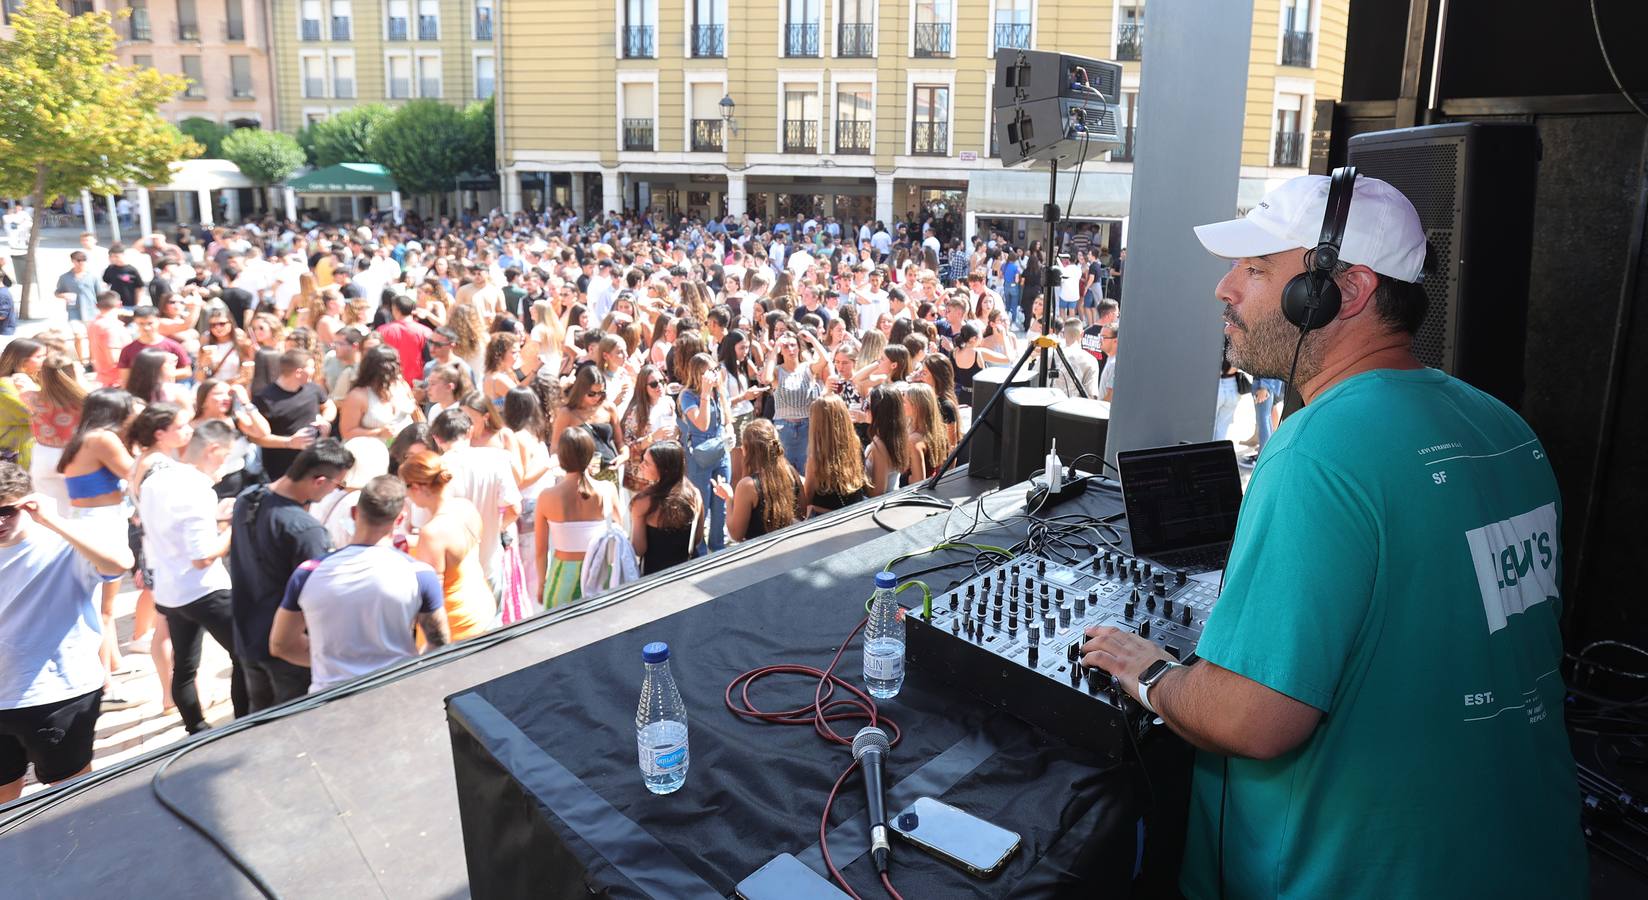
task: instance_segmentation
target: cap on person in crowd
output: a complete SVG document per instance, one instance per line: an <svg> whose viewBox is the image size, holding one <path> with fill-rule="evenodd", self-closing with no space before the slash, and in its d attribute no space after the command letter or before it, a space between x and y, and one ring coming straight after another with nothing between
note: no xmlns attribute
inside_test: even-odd
<svg viewBox="0 0 1648 900"><path fill-rule="evenodd" d="M1289 250L1314 248L1320 242L1331 178L1320 174L1295 177L1272 190L1242 218L1195 227L1197 238L1210 253L1223 258L1257 258ZM1404 282L1418 282L1424 270L1426 239L1415 208L1403 194L1387 182L1368 176L1357 176L1339 256L1340 262L1366 266L1379 274Z"/></svg>

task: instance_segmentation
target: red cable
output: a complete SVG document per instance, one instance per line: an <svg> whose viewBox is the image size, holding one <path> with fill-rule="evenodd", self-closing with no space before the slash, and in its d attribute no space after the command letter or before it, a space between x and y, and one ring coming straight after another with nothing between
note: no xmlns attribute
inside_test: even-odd
<svg viewBox="0 0 1648 900"><path fill-rule="evenodd" d="M867 719L870 725L882 726L890 731L890 746L896 746L901 739L901 731L895 722L880 715L876 701L856 686L833 674L844 652L868 621L867 617L854 627L825 669L798 664L781 664L762 667L742 673L730 682L724 695L724 702L729 711L742 718L782 725L811 725L820 736L831 743L850 746L853 740L840 734L828 723L844 719ZM756 707L749 694L754 681L772 675L800 675L818 680L812 704L781 711L765 711ZM826 866L832 876L854 900L862 900L835 866L828 850L827 835L830 811L841 786L858 767L856 758L838 778L828 794L820 821L819 843ZM893 900L903 900L885 873L880 873L883 886ZM838 686L853 696L832 698ZM735 704L733 695L736 689L742 706Z"/></svg>

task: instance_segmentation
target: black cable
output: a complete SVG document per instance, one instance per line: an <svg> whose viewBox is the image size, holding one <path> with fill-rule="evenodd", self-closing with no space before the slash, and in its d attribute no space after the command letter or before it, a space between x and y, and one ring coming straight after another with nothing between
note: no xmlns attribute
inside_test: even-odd
<svg viewBox="0 0 1648 900"><path fill-rule="evenodd" d="M170 799L160 788L161 780L170 766L192 750L204 745L204 743L191 743L169 758L158 768L151 780L151 790L158 802L174 815L188 825L217 848L245 877L263 896L272 900L279 900L280 895L257 871L217 834Z"/></svg>
<svg viewBox="0 0 1648 900"><path fill-rule="evenodd" d="M1589 0L1590 11L1599 51L1605 66L1614 84L1629 105L1640 115L1648 120L1648 110L1644 109L1625 86L1614 67L1603 37L1596 0Z"/></svg>

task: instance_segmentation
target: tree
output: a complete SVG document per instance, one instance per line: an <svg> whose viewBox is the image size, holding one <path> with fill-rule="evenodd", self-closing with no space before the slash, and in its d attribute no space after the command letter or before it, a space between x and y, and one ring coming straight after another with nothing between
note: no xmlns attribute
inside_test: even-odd
<svg viewBox="0 0 1648 900"><path fill-rule="evenodd" d="M344 162L373 162L369 147L373 133L395 113L383 104L368 104L350 108L310 127L314 165L322 168Z"/></svg>
<svg viewBox="0 0 1648 900"><path fill-rule="evenodd" d="M295 138L285 133L248 128L236 130L222 141L224 157L232 162L250 179L259 186L265 186L282 181L305 164L305 155Z"/></svg>
<svg viewBox="0 0 1648 900"><path fill-rule="evenodd" d="M31 274L46 206L62 196L74 196L85 190L104 195L123 191L128 184L157 185L169 180L171 163L200 154L201 146L155 114L158 106L172 99L187 86L187 79L148 68L116 65L116 36L105 11L71 17L51 0L26 0L21 10L12 14L13 39L0 42L0 196L28 196L34 207L34 220L26 255ZM21 312L26 317L35 276L23 280Z"/></svg>
<svg viewBox="0 0 1648 900"><path fill-rule="evenodd" d="M458 176L464 172L473 157L474 150L470 145L473 132L466 124L464 112L435 100L414 100L401 107L374 130L368 149L372 159L387 168L402 191L412 194L436 194L453 190Z"/></svg>
<svg viewBox="0 0 1648 900"><path fill-rule="evenodd" d="M178 126L179 130L204 148L201 156L211 159L222 159L221 145L224 139L233 129L202 117L190 117L181 121Z"/></svg>
<svg viewBox="0 0 1648 900"><path fill-rule="evenodd" d="M471 104L464 109L465 128L469 135L470 156L465 172L493 172L496 168L494 101L489 98L484 101Z"/></svg>

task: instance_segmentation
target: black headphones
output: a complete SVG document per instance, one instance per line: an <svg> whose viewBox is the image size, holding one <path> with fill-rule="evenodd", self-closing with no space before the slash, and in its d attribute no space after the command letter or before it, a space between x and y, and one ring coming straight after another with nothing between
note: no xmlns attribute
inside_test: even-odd
<svg viewBox="0 0 1648 900"><path fill-rule="evenodd" d="M1337 316L1342 304L1341 292L1331 274L1338 262L1349 213L1357 171L1352 165L1333 170L1318 246L1307 252L1305 272L1295 276L1284 287L1281 300L1281 311L1286 319L1301 329L1302 334L1330 323Z"/></svg>

